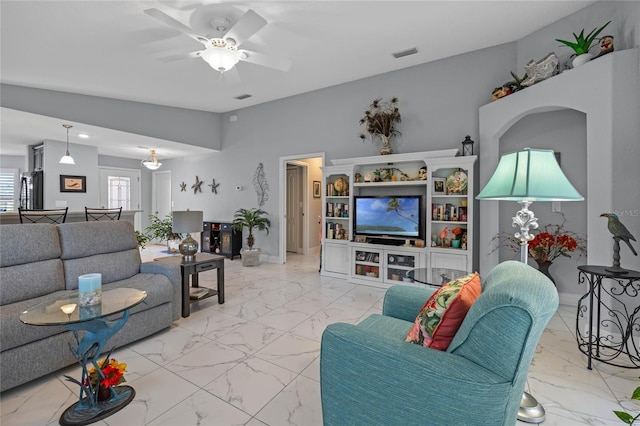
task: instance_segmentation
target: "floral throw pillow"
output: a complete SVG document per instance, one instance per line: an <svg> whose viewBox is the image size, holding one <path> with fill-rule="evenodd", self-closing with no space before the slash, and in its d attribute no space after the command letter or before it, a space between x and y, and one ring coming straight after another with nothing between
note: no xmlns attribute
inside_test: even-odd
<svg viewBox="0 0 640 426"><path fill-rule="evenodd" d="M407 335L406 341L444 351L449 345L456 333L471 306L479 296L481 292L481 284L478 272L453 280L441 286L427 301L418 314L412 328Z"/></svg>

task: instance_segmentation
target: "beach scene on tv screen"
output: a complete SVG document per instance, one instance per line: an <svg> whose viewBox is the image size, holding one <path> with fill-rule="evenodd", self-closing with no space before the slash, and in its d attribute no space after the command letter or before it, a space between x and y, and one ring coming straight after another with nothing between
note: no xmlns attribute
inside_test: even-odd
<svg viewBox="0 0 640 426"><path fill-rule="evenodd" d="M375 235L419 236L419 217L420 211L419 198L415 197L405 198L388 197L384 198L356 198L356 233Z"/></svg>

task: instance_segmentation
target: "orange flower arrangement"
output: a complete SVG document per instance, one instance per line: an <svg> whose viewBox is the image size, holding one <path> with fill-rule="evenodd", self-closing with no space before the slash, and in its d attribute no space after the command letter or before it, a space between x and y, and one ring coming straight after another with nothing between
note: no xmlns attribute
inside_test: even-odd
<svg viewBox="0 0 640 426"><path fill-rule="evenodd" d="M457 240L462 233L462 229L460 227L456 227L451 231L454 235Z"/></svg>
<svg viewBox="0 0 640 426"><path fill-rule="evenodd" d="M99 383L99 386L104 387L116 386L126 381L124 377L126 370L127 364L118 362L117 360L112 358L107 364L108 359L101 360L97 365L101 365L101 370L104 376L103 379L95 368L93 368L88 371L88 377L85 381L85 386L89 386L89 380L91 381L91 385L95 388Z"/></svg>

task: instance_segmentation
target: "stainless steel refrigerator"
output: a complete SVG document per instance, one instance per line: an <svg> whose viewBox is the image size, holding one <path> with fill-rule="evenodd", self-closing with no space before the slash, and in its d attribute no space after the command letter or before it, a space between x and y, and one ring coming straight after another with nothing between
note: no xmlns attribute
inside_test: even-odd
<svg viewBox="0 0 640 426"><path fill-rule="evenodd" d="M44 209L43 196L43 171L41 170L32 172L22 173L20 183L19 207L23 209Z"/></svg>

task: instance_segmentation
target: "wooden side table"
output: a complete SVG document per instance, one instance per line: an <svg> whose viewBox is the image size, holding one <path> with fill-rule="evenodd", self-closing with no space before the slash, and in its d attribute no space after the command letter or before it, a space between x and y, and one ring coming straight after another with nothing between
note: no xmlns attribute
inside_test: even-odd
<svg viewBox="0 0 640 426"><path fill-rule="evenodd" d="M212 296L217 295L219 304L224 304L224 256L217 255L206 253L197 253L192 261L185 261L181 255L163 257L154 259L156 261L177 264L181 266L182 288L182 317L188 317L190 314L190 302L195 301L202 300ZM213 269L217 269L217 290L199 286L198 274ZM192 296L192 289L195 290Z"/></svg>

